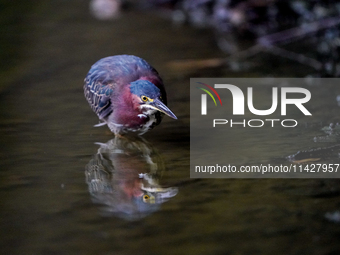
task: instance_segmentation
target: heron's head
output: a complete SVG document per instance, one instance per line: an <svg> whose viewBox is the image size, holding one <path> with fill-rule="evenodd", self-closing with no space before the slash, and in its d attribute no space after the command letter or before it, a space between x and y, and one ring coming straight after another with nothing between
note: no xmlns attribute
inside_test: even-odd
<svg viewBox="0 0 340 255"><path fill-rule="evenodd" d="M175 115L163 102L166 101L165 95L162 95L161 90L155 85L151 82L147 80L136 80L138 81L131 82L130 85L130 91L133 96L134 94L134 96L139 104L139 108L143 111L155 110L163 113L174 119L178 119Z"/></svg>

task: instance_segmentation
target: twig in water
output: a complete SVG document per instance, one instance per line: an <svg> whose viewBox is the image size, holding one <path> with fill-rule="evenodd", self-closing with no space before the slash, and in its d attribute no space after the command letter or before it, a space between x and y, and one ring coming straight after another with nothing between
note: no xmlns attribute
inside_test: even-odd
<svg viewBox="0 0 340 255"><path fill-rule="evenodd" d="M297 53L290 51L274 46L269 46L271 47L265 47L263 48L265 51L274 55L281 56L279 57L290 59L302 64L305 65L309 66L319 71L322 67L322 63L312 58L306 56L302 54Z"/></svg>

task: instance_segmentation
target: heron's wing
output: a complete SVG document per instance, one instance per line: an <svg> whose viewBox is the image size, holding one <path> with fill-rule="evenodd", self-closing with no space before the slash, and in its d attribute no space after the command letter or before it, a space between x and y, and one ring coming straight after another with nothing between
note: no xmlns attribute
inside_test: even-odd
<svg viewBox="0 0 340 255"><path fill-rule="evenodd" d="M84 89L84 93L86 98L92 109L98 116L102 120L104 120L112 113L113 109L112 110L111 95L113 94L114 88L112 81L110 82L104 79L100 79L97 75L93 75L89 74L85 79Z"/></svg>

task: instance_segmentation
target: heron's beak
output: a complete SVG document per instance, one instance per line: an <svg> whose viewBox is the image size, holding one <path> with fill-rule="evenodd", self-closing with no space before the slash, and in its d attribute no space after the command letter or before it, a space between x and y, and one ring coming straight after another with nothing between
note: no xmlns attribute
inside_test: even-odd
<svg viewBox="0 0 340 255"><path fill-rule="evenodd" d="M154 99L149 105L150 106L156 110L157 110L165 114L174 119L178 119L177 118L173 112L162 102L158 99Z"/></svg>

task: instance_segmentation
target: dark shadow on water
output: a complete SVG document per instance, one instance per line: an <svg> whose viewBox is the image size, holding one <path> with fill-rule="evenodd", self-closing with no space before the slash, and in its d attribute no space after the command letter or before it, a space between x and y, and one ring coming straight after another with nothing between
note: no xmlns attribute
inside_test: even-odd
<svg viewBox="0 0 340 255"><path fill-rule="evenodd" d="M101 209L103 215L108 216L112 215L130 220L140 219L159 210L162 203L173 197L178 193L178 189L174 187L162 188L158 182L165 168L161 155L154 149L152 145L140 138L122 138L116 137L105 143L97 143L100 147L97 152L86 166L85 169L86 182L93 202L104 205Z"/></svg>

